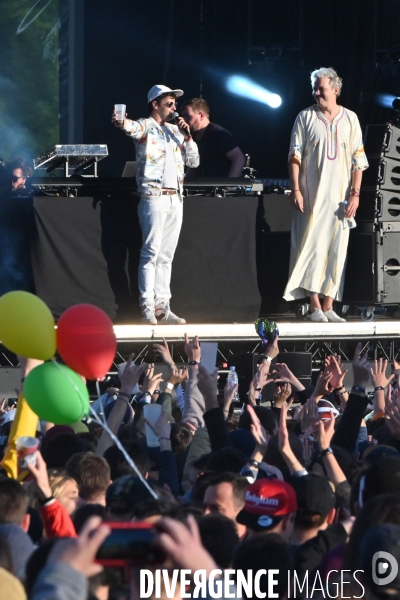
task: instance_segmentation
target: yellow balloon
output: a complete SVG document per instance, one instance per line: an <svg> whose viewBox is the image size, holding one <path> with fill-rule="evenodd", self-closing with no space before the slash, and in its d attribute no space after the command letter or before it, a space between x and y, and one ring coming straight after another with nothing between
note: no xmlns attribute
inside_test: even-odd
<svg viewBox="0 0 400 600"><path fill-rule="evenodd" d="M0 340L3 345L16 354L29 358L34 358L42 360L47 360L54 356L56 349L56 338L54 318L46 304L38 297L30 293L22 291L13 291L0 296Z"/></svg>

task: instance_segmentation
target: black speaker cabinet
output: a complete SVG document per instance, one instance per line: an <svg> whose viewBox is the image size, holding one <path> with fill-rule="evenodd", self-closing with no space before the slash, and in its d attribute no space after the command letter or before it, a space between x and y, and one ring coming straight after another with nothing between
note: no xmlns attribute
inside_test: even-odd
<svg viewBox="0 0 400 600"><path fill-rule="evenodd" d="M400 160L398 160L384 156L368 156L369 168L363 172L362 187L362 194L365 187L378 187L383 189L396 191L400 190Z"/></svg>
<svg viewBox="0 0 400 600"><path fill-rule="evenodd" d="M343 303L378 304L400 304L400 222L381 222L373 224L365 224L351 231L347 259L347 263Z"/></svg>
<svg viewBox="0 0 400 600"><path fill-rule="evenodd" d="M392 158L400 160L400 129L389 124L381 124L377 125L366 125L364 140L365 151L369 160L373 156L379 156L383 155L388 158Z"/></svg>
<svg viewBox="0 0 400 600"><path fill-rule="evenodd" d="M400 221L400 191L390 191L373 188L374 189L367 189L363 188L361 195L359 207L357 211L356 220L358 223L363 221L370 222L375 220L382 221Z"/></svg>
<svg viewBox="0 0 400 600"><path fill-rule="evenodd" d="M297 378L311 378L312 372L312 352L280 352L277 357L276 362L281 363L285 363Z"/></svg>

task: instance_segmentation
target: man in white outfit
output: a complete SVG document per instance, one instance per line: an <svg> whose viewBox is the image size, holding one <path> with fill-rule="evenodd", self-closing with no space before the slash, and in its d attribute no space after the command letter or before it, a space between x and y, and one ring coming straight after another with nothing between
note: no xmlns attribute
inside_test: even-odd
<svg viewBox="0 0 400 600"><path fill-rule="evenodd" d="M111 120L134 140L136 149L136 177L140 201L138 207L138 213L142 236L138 281L142 316L142 322L154 325L158 323L167 324L183 324L185 320L175 315L170 309L170 288L172 261L177 245L182 223L184 165L195 168L199 165L199 157L197 145L192 139L189 127L182 118L178 116L176 125L167 121L176 110L176 98L183 95L183 90L173 90L163 85L155 85L150 90L147 98L150 117L136 120L125 119L122 124L117 122L115 112Z"/></svg>
<svg viewBox="0 0 400 600"><path fill-rule="evenodd" d="M332 68L322 68L311 73L313 93L316 104L302 111L298 116L293 127L289 155L289 172L291 184L291 200L295 210L292 223L291 240L290 275L284 294L286 300L300 299L309 296L311 304L311 320L317 322L340 322L345 321L333 311L333 301L342 299L349 229L355 226L354 218L359 204L362 171L369 167L363 146L361 130L356 114L338 104L337 99L341 92L342 81Z"/></svg>

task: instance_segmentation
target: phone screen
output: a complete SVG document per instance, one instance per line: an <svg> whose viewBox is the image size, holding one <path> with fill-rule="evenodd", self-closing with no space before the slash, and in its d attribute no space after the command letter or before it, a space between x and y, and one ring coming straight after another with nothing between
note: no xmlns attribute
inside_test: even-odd
<svg viewBox="0 0 400 600"><path fill-rule="evenodd" d="M96 558L97 561L107 566L122 566L128 563L137 565L157 563L163 562L164 556L163 552L153 544L156 533L154 528L148 523L115 523L109 524L112 530L99 549Z"/></svg>

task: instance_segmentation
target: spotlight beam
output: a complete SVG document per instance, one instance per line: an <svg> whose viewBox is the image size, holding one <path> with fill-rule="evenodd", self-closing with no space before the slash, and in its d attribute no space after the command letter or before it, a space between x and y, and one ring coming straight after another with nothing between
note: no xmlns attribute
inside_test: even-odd
<svg viewBox="0 0 400 600"><path fill-rule="evenodd" d="M247 78L235 75L228 78L226 84L228 91L236 95L250 99L261 103L266 104L272 108L278 108L282 103L281 97L277 94L272 92Z"/></svg>

